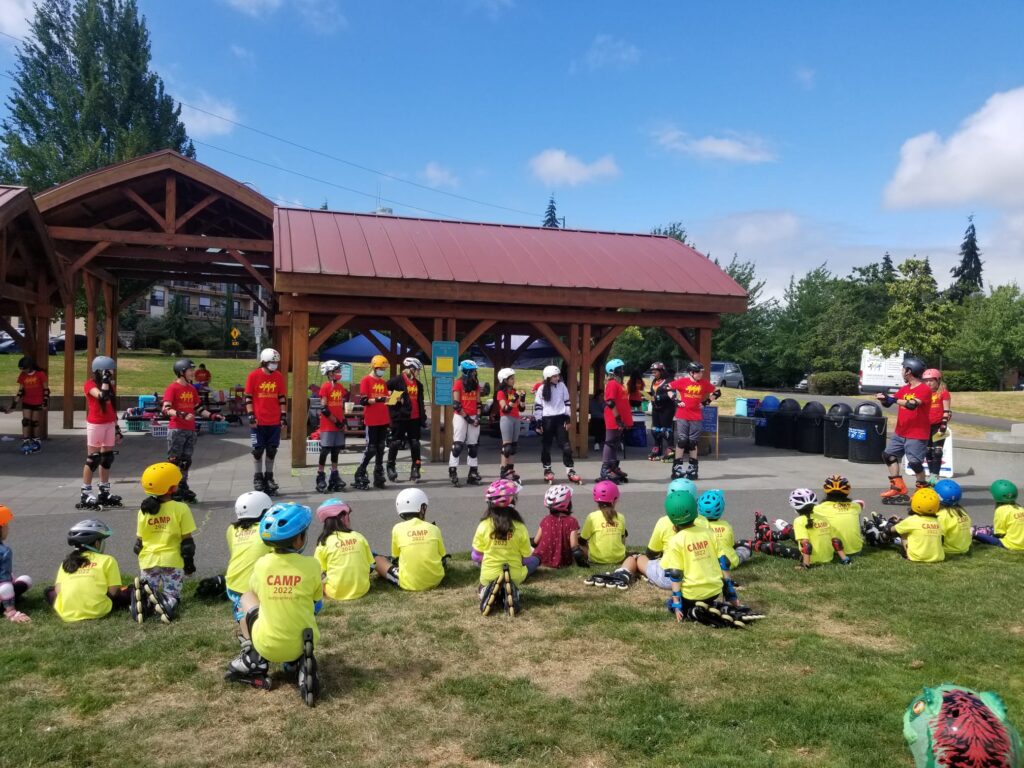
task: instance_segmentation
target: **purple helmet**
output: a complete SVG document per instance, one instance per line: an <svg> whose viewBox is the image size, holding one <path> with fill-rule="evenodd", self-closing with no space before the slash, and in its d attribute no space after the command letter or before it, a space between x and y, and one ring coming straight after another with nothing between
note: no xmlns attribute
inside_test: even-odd
<svg viewBox="0 0 1024 768"><path fill-rule="evenodd" d="M614 483L607 480L596 483L593 489L593 497L595 502L602 503L614 504L620 496L620 492L618 486Z"/></svg>

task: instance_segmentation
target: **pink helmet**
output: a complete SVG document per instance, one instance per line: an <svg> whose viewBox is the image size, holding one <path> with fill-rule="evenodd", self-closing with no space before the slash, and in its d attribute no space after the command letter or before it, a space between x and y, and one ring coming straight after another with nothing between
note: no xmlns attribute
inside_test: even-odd
<svg viewBox="0 0 1024 768"><path fill-rule="evenodd" d="M329 498L322 503L316 510L316 517L318 521L322 523L330 518L339 516L346 519L351 513L351 507L345 502L338 498Z"/></svg>
<svg viewBox="0 0 1024 768"><path fill-rule="evenodd" d="M568 511L571 505L573 493L572 489L568 485L560 484L549 488L545 494L544 503L547 508L553 511L564 512Z"/></svg>
<svg viewBox="0 0 1024 768"><path fill-rule="evenodd" d="M942 376L940 369L931 368L926 370L925 370L922 376L922 380L926 379L930 379L941 380Z"/></svg>
<svg viewBox="0 0 1024 768"><path fill-rule="evenodd" d="M496 507L503 508L512 506L520 489L519 484L507 479L498 479L491 483L488 487L485 493L485 498L488 503Z"/></svg>
<svg viewBox="0 0 1024 768"><path fill-rule="evenodd" d="M618 486L614 483L607 480L596 483L593 489L593 497L595 502L602 503L614 504L620 496L620 492Z"/></svg>

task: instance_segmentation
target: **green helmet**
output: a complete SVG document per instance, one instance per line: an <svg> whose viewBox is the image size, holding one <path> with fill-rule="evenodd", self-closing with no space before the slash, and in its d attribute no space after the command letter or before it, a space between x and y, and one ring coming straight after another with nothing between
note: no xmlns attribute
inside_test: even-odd
<svg viewBox="0 0 1024 768"><path fill-rule="evenodd" d="M674 526L683 526L694 522L698 515L697 503L692 494L685 491L673 491L667 495L664 506L666 514Z"/></svg>
<svg viewBox="0 0 1024 768"><path fill-rule="evenodd" d="M995 502L1000 503L1015 503L1018 497L1018 488L1012 481L1001 479L992 483L990 487L990 492Z"/></svg>

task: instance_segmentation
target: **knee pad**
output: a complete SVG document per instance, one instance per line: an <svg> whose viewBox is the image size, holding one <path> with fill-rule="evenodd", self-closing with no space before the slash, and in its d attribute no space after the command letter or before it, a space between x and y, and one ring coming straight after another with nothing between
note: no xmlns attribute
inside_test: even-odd
<svg viewBox="0 0 1024 768"><path fill-rule="evenodd" d="M268 459L273 460L276 456L278 448L277 446L271 446L266 448L266 455Z"/></svg>
<svg viewBox="0 0 1024 768"><path fill-rule="evenodd" d="M0 601L5 602L10 602L14 600L16 595L14 587L11 582L0 583Z"/></svg>
<svg viewBox="0 0 1024 768"><path fill-rule="evenodd" d="M91 471L95 471L100 466L101 458L101 454L97 452L88 454L85 464Z"/></svg>
<svg viewBox="0 0 1024 768"><path fill-rule="evenodd" d="M32 425L33 423L31 419L26 418L22 418L21 423L22 427L28 427Z"/></svg>
<svg viewBox="0 0 1024 768"><path fill-rule="evenodd" d="M105 469L110 469L113 463L116 452L114 451L103 451L101 454L100 466Z"/></svg>
<svg viewBox="0 0 1024 768"><path fill-rule="evenodd" d="M813 548L810 541L804 540L799 543L800 551L803 555L807 555L809 556L812 554Z"/></svg>
<svg viewBox="0 0 1024 768"><path fill-rule="evenodd" d="M835 552L838 553L842 548L842 544L841 540L837 538L832 538L832 545Z"/></svg>
<svg viewBox="0 0 1024 768"><path fill-rule="evenodd" d="M459 457L465 447L465 442L458 441L453 443L451 453L455 457Z"/></svg>
<svg viewBox="0 0 1024 768"><path fill-rule="evenodd" d="M265 449L262 447L254 447L251 452L253 457L259 462L263 457Z"/></svg>
<svg viewBox="0 0 1024 768"><path fill-rule="evenodd" d="M888 465L899 462L899 457L886 451L882 453L883 462Z"/></svg>
<svg viewBox="0 0 1024 768"><path fill-rule="evenodd" d="M511 445L511 449L510 447L511 452L510 455L514 455L517 453L518 447L518 442L512 442Z"/></svg>
<svg viewBox="0 0 1024 768"><path fill-rule="evenodd" d="M30 427L31 425L34 429L40 426L40 422L36 419L32 419L30 422Z"/></svg>
<svg viewBox="0 0 1024 768"><path fill-rule="evenodd" d="M192 463L192 457L179 457L177 464L179 468L183 474L187 474L188 471Z"/></svg>
<svg viewBox="0 0 1024 768"><path fill-rule="evenodd" d="M503 444L501 450L501 455L507 458L512 455L511 444Z"/></svg>
<svg viewBox="0 0 1024 768"><path fill-rule="evenodd" d="M942 449L938 446L933 445L929 445L926 450L926 459L929 461L937 460L941 458L942 453Z"/></svg>
<svg viewBox="0 0 1024 768"><path fill-rule="evenodd" d="M468 456L475 459L478 455L478 444L474 443L475 444L468 445Z"/></svg>
<svg viewBox="0 0 1024 768"><path fill-rule="evenodd" d="M387 448L397 451L401 449L401 439L396 437L389 437L387 440Z"/></svg>
<svg viewBox="0 0 1024 768"><path fill-rule="evenodd" d="M908 466L914 473L919 474L923 472L925 468L923 463L921 461L914 459L916 460L908 460Z"/></svg>
<svg viewBox="0 0 1024 768"><path fill-rule="evenodd" d="M677 436L675 441L676 447L683 450L687 450L688 442L681 436Z"/></svg>

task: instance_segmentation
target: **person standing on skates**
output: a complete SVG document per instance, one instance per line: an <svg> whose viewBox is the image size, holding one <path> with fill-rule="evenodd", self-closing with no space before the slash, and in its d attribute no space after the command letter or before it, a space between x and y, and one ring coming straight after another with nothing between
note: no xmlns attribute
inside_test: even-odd
<svg viewBox="0 0 1024 768"><path fill-rule="evenodd" d="M676 445L671 478L683 477L693 480L698 480L699 448L703 421L702 406L718 399L722 392L704 378L704 367L700 362L692 361L685 368L688 375L672 382L670 386L678 395L679 404L675 414L675 431Z"/></svg>
<svg viewBox="0 0 1024 768"><path fill-rule="evenodd" d="M453 486L460 487L457 470L462 452L466 450L468 468L467 485L480 485L481 479L478 468L478 447L480 431L478 366L471 359L460 363L461 378L455 381L452 394L453 402L452 408L453 412L452 422L453 442L448 468L449 478Z"/></svg>
<svg viewBox="0 0 1024 768"><path fill-rule="evenodd" d="M115 447L122 438L117 422L116 390L115 379L116 361L106 356L97 356L91 363L92 378L84 383L87 411L86 424L87 458L84 466L80 500L75 508L100 509L105 506L122 506L120 496L110 494L110 470L116 454ZM100 474L99 495L92 494L92 480L97 468Z"/></svg>
<svg viewBox="0 0 1024 768"><path fill-rule="evenodd" d="M388 405L389 395L388 385L384 378L389 363L383 355L376 355L370 360L371 372L360 381L360 404L364 406L365 445L364 456L355 474L354 487L360 490L365 490L370 488L367 470L371 458L375 461L373 486L382 489L386 487L383 463L390 421Z"/></svg>
<svg viewBox="0 0 1024 768"><path fill-rule="evenodd" d="M499 428L502 443L500 465L500 478L519 482L520 477L514 470L514 456L517 452L520 429L521 408L525 405L525 393L515 390L516 371L511 368L502 368L497 375L498 386L495 398L495 402L499 416Z"/></svg>
<svg viewBox="0 0 1024 768"><path fill-rule="evenodd" d="M345 404L349 393L341 383L341 366L338 361L329 360L322 363L320 367L321 373L326 379L319 392L321 407L319 421L320 445L320 453L315 487L318 493L342 491L347 484L341 480L338 470L338 459L340 450L345 447L346 440L345 423ZM331 472L329 481L326 476L325 467L328 453L331 459Z"/></svg>
<svg viewBox="0 0 1024 768"><path fill-rule="evenodd" d="M38 437L40 422L46 418L50 394L46 373L38 368L33 358L26 356L18 360L19 375L17 380L18 390L9 410L16 410L19 403L22 411L22 430L23 436L21 452L26 455L42 450Z"/></svg>
<svg viewBox="0 0 1024 768"><path fill-rule="evenodd" d="M392 482L398 482L398 476L396 463L398 451L403 443L409 445L411 466L409 481L419 483L421 478L421 445L420 440L425 417L423 385L417 378L423 367L419 359L411 356L402 361L402 371L388 382L389 392L402 392L401 396L395 404L390 406L391 431L388 440L387 477Z"/></svg>
<svg viewBox="0 0 1024 768"><path fill-rule="evenodd" d="M653 376L649 392L651 404L653 447L648 459L652 461L663 461L668 459L673 445L673 418L676 407L676 403L671 386L670 374L663 363L657 362L652 364Z"/></svg>
<svg viewBox="0 0 1024 768"><path fill-rule="evenodd" d="M550 485L555 479L551 463L551 448L553 443L557 442L562 451L567 478L571 483L582 484L582 479L575 470L572 447L568 437L567 427L571 417L571 401L567 387L561 380L561 371L557 366L549 365L542 370L543 382L535 391L534 412L534 430L542 437L541 457L544 473L544 478Z"/></svg>
<svg viewBox="0 0 1024 768"><path fill-rule="evenodd" d="M948 423L952 417L951 406L951 395L942 378L941 371L933 368L925 371L922 378L931 391L931 396L929 412L930 429L926 454L929 473L928 481L930 485L935 486L938 482L941 469L944 446L947 437Z"/></svg>
<svg viewBox="0 0 1024 768"><path fill-rule="evenodd" d="M254 434L254 445L252 452L254 459L254 490L264 492L272 496L277 495L278 487L273 475L274 460L279 446L282 426L287 426L287 385L284 377L279 370L280 353L270 347L260 352L261 365L247 376L244 391L244 400L249 422Z"/></svg>
<svg viewBox="0 0 1024 768"><path fill-rule="evenodd" d="M200 404L200 395L193 383L195 365L191 359L183 358L174 362L173 369L176 379L166 389L163 397L162 414L170 419L167 437L168 461L180 469L182 476L173 500L191 504L197 501L195 493L190 489L187 481L197 437L196 416L205 417L218 422L224 417L213 413L206 407Z"/></svg>
<svg viewBox="0 0 1024 768"><path fill-rule="evenodd" d="M620 469L618 453L622 444L624 430L633 426L633 419L627 390L623 384L625 369L624 362L617 358L606 362L605 369L608 378L604 393L605 409L604 407L605 437L599 481L608 480L617 484L628 482L628 475Z"/></svg>
<svg viewBox="0 0 1024 768"><path fill-rule="evenodd" d="M926 363L916 356L906 356L902 364L902 374L905 384L892 396L885 393L878 393L877 398L886 408L896 403L899 409L895 431L883 453L883 459L888 469L890 488L881 494L882 503L905 505L910 501L907 485L901 475L900 460L905 454L908 466L916 475L916 488L928 487L925 468L928 441L931 434L930 408L932 389L920 380L926 370Z"/></svg>

